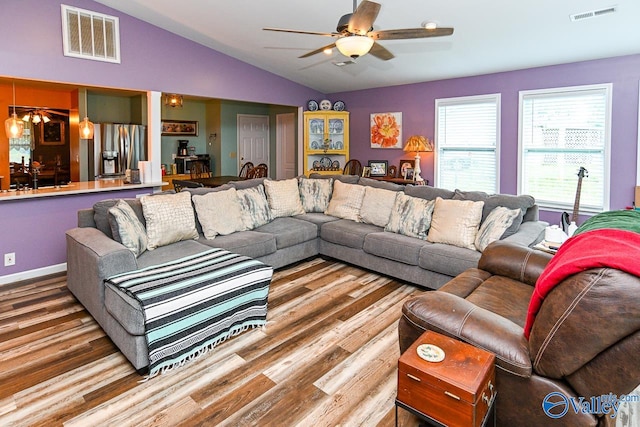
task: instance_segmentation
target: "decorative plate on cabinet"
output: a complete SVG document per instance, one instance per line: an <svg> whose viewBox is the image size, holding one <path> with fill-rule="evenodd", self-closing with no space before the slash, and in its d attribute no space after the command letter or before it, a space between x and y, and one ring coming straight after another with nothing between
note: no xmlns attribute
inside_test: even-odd
<svg viewBox="0 0 640 427"><path fill-rule="evenodd" d="M336 101L333 105L333 110L338 111L344 111L345 109L345 105L343 101Z"/></svg>
<svg viewBox="0 0 640 427"><path fill-rule="evenodd" d="M325 99L320 101L319 106L320 110L327 111L327 110L331 110L332 106L332 104L329 100Z"/></svg>
<svg viewBox="0 0 640 427"><path fill-rule="evenodd" d="M320 160L320 166L327 170L332 166L332 162L331 158L327 157L322 157Z"/></svg>
<svg viewBox="0 0 640 427"><path fill-rule="evenodd" d="M319 107L318 102L314 100L309 100L307 104L307 107L309 111L317 111Z"/></svg>
<svg viewBox="0 0 640 427"><path fill-rule="evenodd" d="M338 160L334 160L332 164L332 169L335 170L339 170L340 168L340 162Z"/></svg>

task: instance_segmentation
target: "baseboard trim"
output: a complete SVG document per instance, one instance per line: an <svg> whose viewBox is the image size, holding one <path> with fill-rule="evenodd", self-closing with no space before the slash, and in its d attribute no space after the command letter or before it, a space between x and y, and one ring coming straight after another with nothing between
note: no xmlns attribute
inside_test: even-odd
<svg viewBox="0 0 640 427"><path fill-rule="evenodd" d="M67 263L60 263L62 264L53 265L36 269L20 272L3 276L0 276L0 286L24 280L33 279L39 277L57 273L63 272L67 270Z"/></svg>

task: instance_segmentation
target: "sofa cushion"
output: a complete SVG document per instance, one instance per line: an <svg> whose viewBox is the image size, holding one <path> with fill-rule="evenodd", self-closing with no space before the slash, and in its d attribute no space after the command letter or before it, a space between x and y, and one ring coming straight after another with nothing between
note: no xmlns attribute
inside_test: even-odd
<svg viewBox="0 0 640 427"><path fill-rule="evenodd" d="M188 187L183 188L181 191L186 191L194 195L204 195L213 192L225 191L231 188L236 188L229 184L224 184L217 187L198 187L194 188Z"/></svg>
<svg viewBox="0 0 640 427"><path fill-rule="evenodd" d="M271 211L266 196L264 185L260 184L256 186L236 191L240 203L242 214L242 220L245 230L251 230L266 224L272 220Z"/></svg>
<svg viewBox="0 0 640 427"><path fill-rule="evenodd" d="M510 209L500 206L492 210L480 227L474 243L477 250L482 251L491 243L500 239L505 232L522 213L522 209Z"/></svg>
<svg viewBox="0 0 640 427"><path fill-rule="evenodd" d="M333 179L313 179L302 177L299 180L299 188L300 198L305 212L325 212L331 199L333 184Z"/></svg>
<svg viewBox="0 0 640 427"><path fill-rule="evenodd" d="M259 185L265 183L263 182L269 178L259 178L249 179L245 180L240 178L239 179L238 181L231 181L229 184L238 190L255 187Z"/></svg>
<svg viewBox="0 0 640 427"><path fill-rule="evenodd" d="M320 237L320 233L322 225L326 223L340 220L339 218L321 213L305 213L307 214L299 215L295 216L294 218L309 222L315 224L317 227L317 237Z"/></svg>
<svg viewBox="0 0 640 427"><path fill-rule="evenodd" d="M365 187L365 191L360 212L360 220L365 223L372 224L382 227L385 227L389 221L390 216L395 203L398 192L379 188L369 187Z"/></svg>
<svg viewBox="0 0 640 427"><path fill-rule="evenodd" d="M407 196L403 193L398 193L387 225L385 231L396 233L425 240L431 223L435 202L419 198Z"/></svg>
<svg viewBox="0 0 640 427"><path fill-rule="evenodd" d="M130 205L121 199L116 205L109 209L109 220L114 239L122 244L134 253L136 257L143 253L147 248L147 237L145 227L137 217Z"/></svg>
<svg viewBox="0 0 640 427"><path fill-rule="evenodd" d="M332 215L340 218L347 219L358 222L360 219L360 211L365 192L365 187L354 184L345 184L338 180L337 179L334 183L332 198L325 213L328 215Z"/></svg>
<svg viewBox="0 0 640 427"><path fill-rule="evenodd" d="M191 194L188 192L181 192L173 194L151 195L144 196L140 198L146 223L147 236L148 240L148 249L152 250L158 247L182 240L197 239L198 235L196 228L194 211L191 202Z"/></svg>
<svg viewBox="0 0 640 427"><path fill-rule="evenodd" d="M412 197L416 197L428 200L434 200L438 197L445 199L450 199L454 196L454 192L443 188L438 188L425 185L407 185L404 190L405 194Z"/></svg>
<svg viewBox="0 0 640 427"><path fill-rule="evenodd" d="M476 202L468 200L445 200L441 198L436 198L431 225L427 238L428 241L435 243L444 243L469 249L475 250L474 243L482 216L482 209L485 202L479 201Z"/></svg>
<svg viewBox="0 0 640 427"><path fill-rule="evenodd" d="M356 175L349 175L335 174L327 175L314 172L309 175L309 178L316 179L330 179L334 181L339 181L344 183L353 184L358 184L360 177Z"/></svg>
<svg viewBox="0 0 640 427"><path fill-rule="evenodd" d="M93 206L93 215L96 228L112 239L113 237L111 227L109 221L109 215L108 210L117 204L120 199L108 199L95 203ZM140 199L124 199L132 208L141 222L146 227L142 206Z"/></svg>
<svg viewBox="0 0 640 427"><path fill-rule="evenodd" d="M225 191L215 192L209 193L205 195L193 195L192 197L198 217L198 219L202 227L203 233L206 239L213 239L218 235L227 235L238 231L242 231L246 229L243 222L240 201L234 187Z"/></svg>
<svg viewBox="0 0 640 427"><path fill-rule="evenodd" d="M314 224L303 220L289 217L275 219L269 223L260 227L255 230L264 233L269 233L274 235L276 239L276 248L281 249L299 244L307 241L316 239L318 235L318 227Z"/></svg>
<svg viewBox="0 0 640 427"><path fill-rule="evenodd" d="M382 232L366 234L363 247L364 251L370 254L406 264L413 265L418 265L420 250L424 245L431 244L422 240L407 236L384 231Z"/></svg>
<svg viewBox="0 0 640 427"><path fill-rule="evenodd" d="M360 177L357 184L370 187L377 188L394 191L401 191L404 189L404 185L398 184L391 182L373 179L364 177Z"/></svg>
<svg viewBox="0 0 640 427"><path fill-rule="evenodd" d="M469 268L476 268L481 255L480 252L451 245L438 243L423 246L420 250L418 265L423 269L454 277Z"/></svg>
<svg viewBox="0 0 640 427"><path fill-rule="evenodd" d="M276 238L274 234L260 232L253 230L248 231L240 231L224 236L218 236L213 240L209 240L202 238L198 242L213 247L222 248L235 253L255 258L262 257L276 252Z"/></svg>
<svg viewBox="0 0 640 427"><path fill-rule="evenodd" d="M271 212L272 218L291 216L305 213L300 199L300 195L298 187L298 182L296 178L284 180L264 180L265 191Z"/></svg>
<svg viewBox="0 0 640 427"><path fill-rule="evenodd" d="M359 249L363 248L365 238L368 234L383 231L383 229L374 225L369 224L357 223L349 220L341 219L336 221L326 223L322 226L320 234L322 239L328 242L353 248Z"/></svg>

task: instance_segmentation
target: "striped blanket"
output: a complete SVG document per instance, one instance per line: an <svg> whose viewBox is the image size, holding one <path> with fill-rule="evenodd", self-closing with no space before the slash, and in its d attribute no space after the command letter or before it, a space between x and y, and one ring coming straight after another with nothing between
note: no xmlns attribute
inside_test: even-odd
<svg viewBox="0 0 640 427"><path fill-rule="evenodd" d="M268 291L273 271L272 267L250 258L219 249L213 249L170 262L110 277L107 281L140 302L145 317L145 335L147 340L149 357L149 377L182 365L187 361L202 355L226 339L250 328L265 325L266 321Z"/></svg>

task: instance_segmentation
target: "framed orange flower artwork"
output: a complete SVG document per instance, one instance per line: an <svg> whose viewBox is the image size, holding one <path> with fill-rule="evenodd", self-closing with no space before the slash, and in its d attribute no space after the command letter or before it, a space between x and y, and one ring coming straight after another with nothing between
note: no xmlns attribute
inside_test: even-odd
<svg viewBox="0 0 640 427"><path fill-rule="evenodd" d="M393 113L375 113L371 114L370 128L371 144L371 148L402 148L402 112L395 112Z"/></svg>

